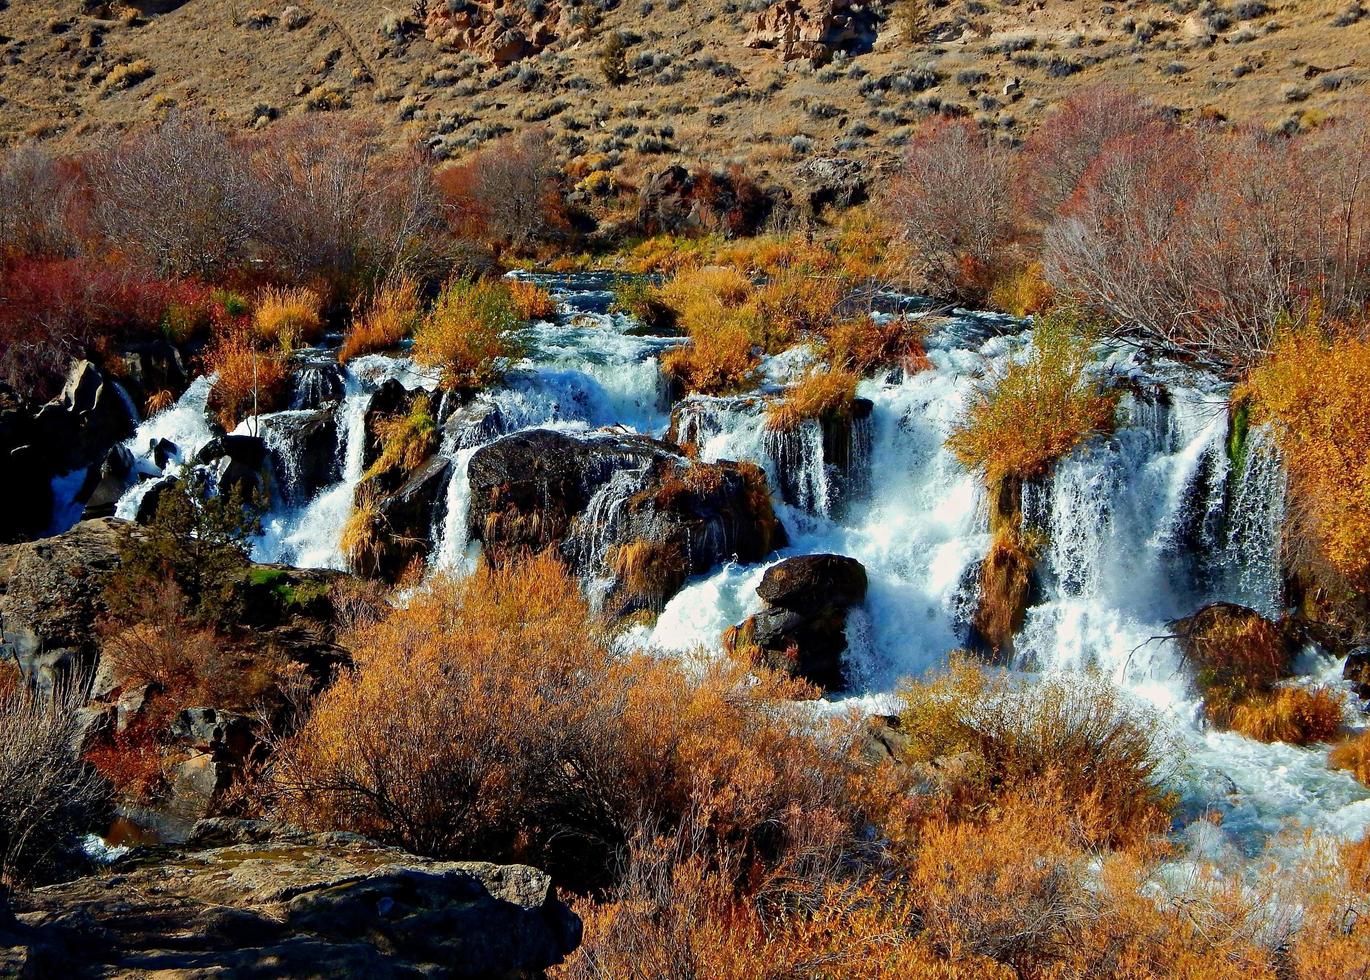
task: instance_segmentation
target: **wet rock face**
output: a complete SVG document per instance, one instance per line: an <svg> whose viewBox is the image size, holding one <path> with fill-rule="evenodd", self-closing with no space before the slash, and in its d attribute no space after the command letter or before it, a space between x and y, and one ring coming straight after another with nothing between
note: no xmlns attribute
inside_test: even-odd
<svg viewBox="0 0 1370 980"><path fill-rule="evenodd" d="M444 495L451 478L451 460L435 454L409 474L395 491L374 497L374 513L370 520L372 534L377 547L354 558L353 570L360 574L396 581L414 561L426 559L435 544L435 532L442 524ZM357 494L360 501L372 494L373 480L367 479L358 484Z"/></svg>
<svg viewBox="0 0 1370 980"><path fill-rule="evenodd" d="M651 553L651 582L640 582L642 597L658 603L678 589L686 576L707 570L723 560L757 561L784 542L784 531L772 511L762 472L752 465L727 462L712 464L692 463L667 444L644 436L630 435L581 438L549 430L535 430L507 436L475 452L469 464L470 496L468 534L484 543L486 555L500 563L523 553L556 546L575 573L605 575L618 565L617 577L624 578L624 567Z"/></svg>
<svg viewBox="0 0 1370 980"><path fill-rule="evenodd" d="M16 921L0 916L0 967L16 964L50 975L117 976L154 971L190 975L287 976L447 977L462 980L533 980L574 952L581 940L581 922L556 896L549 876L531 867L473 862L434 862L343 834L309 835L258 822L209 820L197 824L188 847L162 858L128 859L109 875L85 878L27 894L15 906Z"/></svg>
<svg viewBox="0 0 1370 980"><path fill-rule="evenodd" d="M1344 679L1353 683L1355 694L1363 700L1370 701L1370 646L1361 646L1350 651L1344 663L1342 675Z"/></svg>
<svg viewBox="0 0 1370 980"><path fill-rule="evenodd" d="M756 591L763 601L763 610L730 631L725 642L736 650L747 646L763 663L814 683L825 690L834 691L846 687L842 658L847 646L846 628L849 611L864 602L867 589L867 574L861 563L847 556L821 554L790 558L768 569Z"/></svg>
<svg viewBox="0 0 1370 980"><path fill-rule="evenodd" d="M268 416L261 421L262 430L271 455L272 465L280 491L287 502L296 505L306 503L320 490L337 482L342 477L336 405L323 408Z"/></svg>

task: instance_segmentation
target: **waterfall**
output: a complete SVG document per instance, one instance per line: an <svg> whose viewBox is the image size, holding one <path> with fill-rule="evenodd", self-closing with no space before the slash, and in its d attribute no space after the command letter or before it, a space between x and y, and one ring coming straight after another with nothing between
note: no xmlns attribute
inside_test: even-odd
<svg viewBox="0 0 1370 980"><path fill-rule="evenodd" d="M213 437L207 410L208 401L215 379L213 375L198 377L173 405L143 421L123 444L135 456L139 481L125 493L116 504L115 517L134 520L143 498L151 488L157 475L177 475ZM165 452L168 458L165 468L156 465L160 452Z"/></svg>

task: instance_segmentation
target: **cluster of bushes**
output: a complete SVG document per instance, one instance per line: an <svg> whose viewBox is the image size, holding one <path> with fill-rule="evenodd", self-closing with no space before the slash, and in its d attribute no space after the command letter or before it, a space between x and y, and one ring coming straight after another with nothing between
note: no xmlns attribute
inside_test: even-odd
<svg viewBox="0 0 1370 980"><path fill-rule="evenodd" d="M941 119L928 124L911 142L905 167L888 191L887 206L925 284L935 293L981 304L991 295L1016 312L1031 312L1055 290L1103 315L1113 331L1158 354L1173 356L1235 379L1272 350L1279 322L1304 323L1315 309L1336 317L1357 311L1370 296L1370 186L1362 172L1370 137L1366 120L1345 122L1291 137L1242 129L1180 125L1134 95L1103 88L1077 93L1046 119L1021 149L1009 149L965 119Z"/></svg>
<svg viewBox="0 0 1370 980"><path fill-rule="evenodd" d="M549 554L478 571L465 581L437 579L345 640L356 663L320 696L299 732L279 743L261 805L303 826L359 832L424 854L528 862L548 868L575 896L586 925L585 945L558 974L565 977L954 976L1323 977L1326 963L1355 966L1363 961L1370 900L1366 845L1313 844L1305 863L1255 882L1204 866L1183 880L1164 872L1177 752L1158 733L1158 720L1099 678L1049 678L1037 685L989 677L968 662L901 690L904 710L877 742L866 737L867 723L835 715L819 719L792 700L807 693L800 681L723 661L696 665L625 652L591 611L572 576ZM1304 909L1298 925L1269 911L1295 905ZM625 558L650 579L651 555Z"/></svg>

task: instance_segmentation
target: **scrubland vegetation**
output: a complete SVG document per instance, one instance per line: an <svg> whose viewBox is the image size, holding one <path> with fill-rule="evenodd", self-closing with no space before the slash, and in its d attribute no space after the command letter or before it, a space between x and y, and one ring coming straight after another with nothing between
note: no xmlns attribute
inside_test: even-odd
<svg viewBox="0 0 1370 980"><path fill-rule="evenodd" d="M585 918L586 942L559 977L1227 977L1311 980L1370 971L1370 845L1304 841L1305 859L1277 874L1196 863L1177 875L1171 832L1181 759L1161 720L1093 674L1022 683L955 656L946 672L903 684L898 717L877 719L809 711L817 689L743 657L666 659L627 647L553 553L525 555L456 580L440 574L398 593L337 599L339 665L311 679L229 630L252 583L244 548L263 503L177 485L104 594L101 646L129 683L156 685L164 713L203 703L269 709L269 759L238 786L234 812L357 833L427 856L531 863L549 870ZM1325 607L1361 609L1370 590L1370 424L1364 398L1370 371L1363 307L1370 295L1366 130L1349 122L1292 137L1178 123L1124 93L1094 90L1070 100L1017 148L963 118L938 119L919 131L878 207L837 221L820 235L734 236L757 205L745 174L732 171L704 186L708 234L624 241L603 261L635 275L615 291L615 307L684 339L659 361L674 394L731 395L756 385L764 357L807 343L817 363L767 407L772 431L849 416L859 383L927 370L929 317L880 312L882 290L918 287L939 303L985 303L1034 320L1031 341L1001 376L980 378L946 443L990 496L990 538L970 625L978 657L1007 663L1030 601L1044 534L1024 522L1022 487L1117 426L1121 391L1091 371L1099 343L1122 343L1234 383L1234 409L1269 427L1291 479L1290 557ZM292 353L343 327L340 361L405 346L444 391L370 422L376 442L341 543L353 570L372 572L381 564L382 503L439 445L438 398L496 386L523 353L519 329L556 311L552 296L529 282L492 276L496 258L536 255L576 241L565 181L543 131L509 137L440 172L417 148L386 149L371 130L297 123L249 138L175 115L78 160L24 150L3 164L34 187L1 222L3 380L47 398L72 356L108 356L130 338L176 344L217 375L210 407L224 427L284 404ZM149 721L79 759L71 746L76 695L0 687L0 882L41 880L110 789L136 797L166 778L167 754ZM1294 650L1286 622L1201 611L1176 639L1209 723L1261 741L1331 745L1328 763L1370 783L1368 737L1341 738L1348 704L1339 690L1289 684ZM679 547L638 538L606 556L629 600L654 611L683 583L690 563ZM779 529L762 469L740 468L769 549ZM719 473L684 463L655 489L662 506Z"/></svg>

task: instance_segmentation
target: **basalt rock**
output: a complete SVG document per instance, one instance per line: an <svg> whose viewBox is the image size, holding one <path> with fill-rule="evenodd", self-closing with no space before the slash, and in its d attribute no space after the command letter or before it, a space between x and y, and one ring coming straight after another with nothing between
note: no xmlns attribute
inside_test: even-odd
<svg viewBox="0 0 1370 980"><path fill-rule="evenodd" d="M98 469L93 469L87 482L91 489L84 491L85 505L82 516L85 520L113 516L118 499L137 481L137 463L131 451L121 444L115 444L108 452Z"/></svg>
<svg viewBox="0 0 1370 980"><path fill-rule="evenodd" d="M196 455L196 463L210 467L215 477L215 484L221 493L239 492L245 500L255 495L268 496L271 485L271 472L267 465L270 458L270 450L265 440L258 436L240 435L223 435L210 440Z"/></svg>
<svg viewBox="0 0 1370 980"><path fill-rule="evenodd" d="M435 454L408 475L396 491L377 495L374 479L362 480L355 492L360 503L370 503L368 535L372 542L371 547L353 555L353 570L360 574L395 581L414 561L425 559L435 545L434 530L442 524L441 504L451 476L451 460Z"/></svg>
<svg viewBox="0 0 1370 980"><path fill-rule="evenodd" d="M1370 700L1370 646L1364 646L1353 649L1347 656L1343 668L1342 676L1346 680L1350 681L1357 696L1364 700Z"/></svg>
<svg viewBox="0 0 1370 980"><path fill-rule="evenodd" d="M857 560L841 555L821 554L789 558L768 569L756 591L763 601L763 610L728 632L724 643L737 651L747 650L769 666L807 680L828 691L843 689L846 683L843 656L848 646L846 633L849 611L864 602L867 588L866 570Z"/></svg>
<svg viewBox="0 0 1370 980"><path fill-rule="evenodd" d="M336 406L330 406L308 411L293 411L268 416L261 421L265 441L268 447L280 491L288 503L298 505L309 501L323 488L337 482L342 477Z"/></svg>
<svg viewBox="0 0 1370 980"><path fill-rule="evenodd" d="M510 435L476 451L469 464L470 500L467 529L472 539L483 541L486 556L499 563L530 551L555 547L576 573L617 578L628 605L659 604L675 592L688 575L700 573L727 559L756 562L785 541L783 529L772 510L762 471L753 465L729 462L693 463L666 443L639 435L601 435L579 437L548 430L536 430Z"/></svg>
<svg viewBox="0 0 1370 980"><path fill-rule="evenodd" d="M752 28L743 42L747 47L776 50L783 61L806 59L816 66L827 62L837 50L855 51L868 50L873 40L878 18L869 6L847 0L778 0L757 15Z"/></svg>
<svg viewBox="0 0 1370 980"><path fill-rule="evenodd" d="M861 203L866 199L868 187L864 166L856 160L836 157L815 157L804 161L795 170L795 176L805 195L804 199L811 215L816 216L829 208L845 209Z"/></svg>
<svg viewBox="0 0 1370 980"><path fill-rule="evenodd" d="M126 343L115 356L116 363L113 367L133 398L140 404L145 404L150 397L165 391L178 398L192 380L180 351L175 345L162 338Z"/></svg>
<svg viewBox="0 0 1370 980"><path fill-rule="evenodd" d="M297 410L312 410L321 408L331 402L339 402L345 397L345 371L338 363L331 361L310 361L303 364L292 374L292 393L289 408Z"/></svg>
<svg viewBox="0 0 1370 980"><path fill-rule="evenodd" d="M471 862L439 862L406 854L347 834L305 834L258 822L210 820L196 825L190 839L220 845L131 857L108 873L31 891L13 900L17 917L0 920L0 966L15 963L49 976L96 977L147 975L265 977L343 976L452 978L456 980L535 980L576 950L581 940L581 921L557 898L550 877L532 867Z"/></svg>

